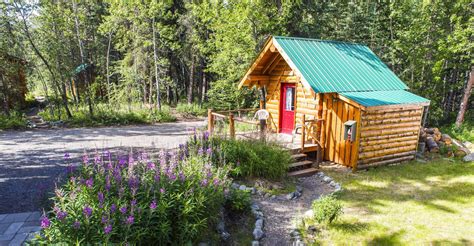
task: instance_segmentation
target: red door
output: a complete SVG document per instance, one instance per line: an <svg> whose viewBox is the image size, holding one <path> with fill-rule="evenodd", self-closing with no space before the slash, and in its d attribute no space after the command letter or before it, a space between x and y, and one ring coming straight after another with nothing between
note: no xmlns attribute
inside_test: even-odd
<svg viewBox="0 0 474 246"><path fill-rule="evenodd" d="M282 83L281 86L280 110L280 133L292 133L294 128L295 110L295 105L296 95L295 97L296 92L294 84L288 84Z"/></svg>

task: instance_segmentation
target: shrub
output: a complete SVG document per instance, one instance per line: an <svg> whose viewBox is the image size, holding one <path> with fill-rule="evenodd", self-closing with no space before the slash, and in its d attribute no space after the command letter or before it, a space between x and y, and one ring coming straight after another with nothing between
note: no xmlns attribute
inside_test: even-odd
<svg viewBox="0 0 474 246"><path fill-rule="evenodd" d="M338 201L334 195L325 195L327 196L322 196L321 198L314 201L312 205L312 207L314 215L314 219L319 223L331 223L336 220L343 213L342 208L342 204Z"/></svg>
<svg viewBox="0 0 474 246"><path fill-rule="evenodd" d="M25 128L27 124L26 121L25 115L21 113L16 111L12 111L8 116L4 114L0 113L0 129L16 129Z"/></svg>
<svg viewBox="0 0 474 246"><path fill-rule="evenodd" d="M235 212L240 213L248 211L250 207L251 203L251 196L249 191L245 190L236 189L232 189L229 194L226 200L226 207L232 211Z"/></svg>
<svg viewBox="0 0 474 246"><path fill-rule="evenodd" d="M228 186L227 169L210 166L210 157L205 153L198 155L189 150L187 145L182 145L178 151L172 153L161 151L158 162L154 162L144 153L136 155L121 156L116 161L109 152L97 154L92 158L87 155L83 155L83 162L79 171L72 172L67 183L55 192L53 211L42 218L43 236L38 243L51 244L55 243L64 244L88 243L135 244L180 245L196 243L200 236L204 235L215 221L220 207L224 202L224 191ZM72 165L68 169L72 171Z"/></svg>
<svg viewBox="0 0 474 246"><path fill-rule="evenodd" d="M291 158L291 155L281 147L274 143L264 142L257 140L226 139L218 137L209 137L209 134L206 132L200 136L195 133L189 143L192 150L200 152L207 151L212 151L212 155L213 163L229 166L231 170L231 174L235 177L262 177L270 179L279 179L286 175Z"/></svg>
<svg viewBox="0 0 474 246"><path fill-rule="evenodd" d="M459 140L463 141L467 141L474 142L474 122L472 119L466 118L466 119L461 126L461 127L457 128L455 124L448 125L441 128L441 132L448 134L452 137Z"/></svg>
<svg viewBox="0 0 474 246"><path fill-rule="evenodd" d="M176 108L176 111L181 114L185 117L190 117L203 116L207 114L207 110L199 105L194 103L192 104L183 103L179 103Z"/></svg>

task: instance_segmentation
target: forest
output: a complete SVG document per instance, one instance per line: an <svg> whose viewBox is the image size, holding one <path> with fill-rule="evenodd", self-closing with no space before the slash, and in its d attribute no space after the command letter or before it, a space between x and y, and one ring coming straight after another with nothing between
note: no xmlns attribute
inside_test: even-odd
<svg viewBox="0 0 474 246"><path fill-rule="evenodd" d="M473 60L474 6L470 0L332 1L321 0L307 1L243 1L237 0L215 1L191 1L185 0L163 1L40 0L36 1L1 1L0 6L0 57L1 115L12 117L21 106L12 95L27 93L25 105L35 97L43 97L47 105L42 116L49 119L82 119L98 117L119 110L145 112L142 117L150 117L155 121L164 121L173 117L168 115L170 107L203 112L206 108L231 109L257 106L258 91L238 90L236 85L254 59L266 39L271 35L294 36L361 43L369 46L415 93L430 99L429 125L448 125L458 121L472 122L473 103L469 98L472 87ZM8 81L8 75L17 71L22 66L22 75L27 87L19 85L17 80Z"/></svg>

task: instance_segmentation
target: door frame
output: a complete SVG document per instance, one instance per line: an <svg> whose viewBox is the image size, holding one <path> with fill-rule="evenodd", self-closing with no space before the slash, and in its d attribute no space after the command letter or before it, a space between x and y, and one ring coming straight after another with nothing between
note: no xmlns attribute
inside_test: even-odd
<svg viewBox="0 0 474 246"><path fill-rule="evenodd" d="M294 130L296 123L296 115L297 95L297 85L296 83L282 82L280 84L280 90L279 109L279 128L278 133L282 133L283 111L283 106L284 108L283 102L284 100L283 99L285 95L283 92L284 92L284 87L290 87L294 89L294 110L293 125L293 129L291 130Z"/></svg>

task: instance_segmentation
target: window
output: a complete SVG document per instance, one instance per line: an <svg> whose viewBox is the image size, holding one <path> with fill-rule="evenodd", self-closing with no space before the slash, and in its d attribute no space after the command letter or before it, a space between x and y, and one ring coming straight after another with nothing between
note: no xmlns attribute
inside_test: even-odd
<svg viewBox="0 0 474 246"><path fill-rule="evenodd" d="M288 111L293 111L294 109L294 94L295 88L289 87L286 88L285 103L285 110Z"/></svg>

